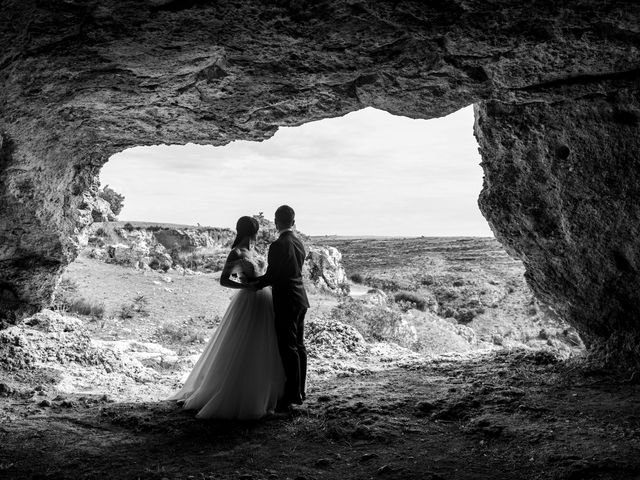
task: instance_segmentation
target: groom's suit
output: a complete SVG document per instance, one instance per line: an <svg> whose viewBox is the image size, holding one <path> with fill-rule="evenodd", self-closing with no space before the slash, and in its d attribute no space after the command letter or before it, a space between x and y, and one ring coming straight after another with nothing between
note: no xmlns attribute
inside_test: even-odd
<svg viewBox="0 0 640 480"><path fill-rule="evenodd" d="M257 288L272 285L275 324L279 349L283 364L286 377L284 397L281 402L285 404L301 404L305 397L305 390L307 363L307 355L304 343L304 318L309 305L305 289L303 285L301 272L306 253L302 242L292 231L286 230L280 234L279 238L270 245L268 255L268 265L266 273L257 279Z"/></svg>

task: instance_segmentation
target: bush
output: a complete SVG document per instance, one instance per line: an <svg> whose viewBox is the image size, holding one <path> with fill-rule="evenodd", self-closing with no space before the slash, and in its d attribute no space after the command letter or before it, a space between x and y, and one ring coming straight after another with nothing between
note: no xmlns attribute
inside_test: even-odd
<svg viewBox="0 0 640 480"><path fill-rule="evenodd" d="M476 311L469 309L463 308L459 310L458 310L454 316L457 321L462 324L465 324L470 322L474 319L476 315Z"/></svg>
<svg viewBox="0 0 640 480"><path fill-rule="evenodd" d="M425 298L418 295L414 293L405 291L401 291L396 293L394 297L395 302L403 304L408 307L417 309L421 311L426 311L429 303ZM408 308L404 308L405 310Z"/></svg>
<svg viewBox="0 0 640 480"><path fill-rule="evenodd" d="M148 303L147 298L143 295L137 295L131 303L127 304L123 304L120 309L118 316L122 319L126 319L133 318L137 314L144 316L148 315L147 307Z"/></svg>
<svg viewBox="0 0 640 480"><path fill-rule="evenodd" d="M100 319L104 318L105 312L105 307L103 303L92 301L81 297L72 300L67 306L66 311L70 313L74 313L82 315L90 316L94 319Z"/></svg>
<svg viewBox="0 0 640 480"><path fill-rule="evenodd" d="M364 280L363 276L359 273L355 273L349 276L350 280L358 284L362 284Z"/></svg>
<svg viewBox="0 0 640 480"><path fill-rule="evenodd" d="M108 202L112 211L114 215L118 216L123 207L123 204L125 197L109 187L107 184L105 187L98 191L98 196Z"/></svg>
<svg viewBox="0 0 640 480"><path fill-rule="evenodd" d="M75 314L89 316L96 320L104 318L105 312L105 307L103 303L94 301L81 296L78 291L78 286L76 282L67 278L63 278L56 289L52 306L54 310Z"/></svg>
<svg viewBox="0 0 640 480"><path fill-rule="evenodd" d="M364 282L366 285L374 288L389 292L394 292L400 290L400 285L396 281L387 279L383 279L374 277L367 276Z"/></svg>
<svg viewBox="0 0 640 480"><path fill-rule="evenodd" d="M207 335L205 331L187 323L174 321L163 324L156 332L156 336L170 343L184 343L188 344L195 343L203 343L207 340Z"/></svg>
<svg viewBox="0 0 640 480"><path fill-rule="evenodd" d="M383 307L375 306L368 306L351 298L340 303L331 310L330 319L353 326L360 332L367 341L395 341L396 339L393 332L397 331L397 326L402 320L400 312Z"/></svg>

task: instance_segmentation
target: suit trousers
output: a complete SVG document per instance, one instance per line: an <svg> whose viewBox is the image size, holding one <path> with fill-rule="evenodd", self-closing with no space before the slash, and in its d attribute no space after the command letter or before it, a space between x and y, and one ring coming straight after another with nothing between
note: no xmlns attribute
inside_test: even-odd
<svg viewBox="0 0 640 480"><path fill-rule="evenodd" d="M278 346L282 361L286 378L284 397L282 401L287 404L301 404L305 397L307 362L307 354L304 342L304 319L308 308L296 305L274 305L275 317L275 324Z"/></svg>

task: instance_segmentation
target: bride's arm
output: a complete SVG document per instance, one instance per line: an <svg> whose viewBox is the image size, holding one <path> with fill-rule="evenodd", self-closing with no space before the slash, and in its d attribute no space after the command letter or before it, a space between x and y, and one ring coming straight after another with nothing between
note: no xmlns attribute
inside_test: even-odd
<svg viewBox="0 0 640 480"><path fill-rule="evenodd" d="M264 275L257 277L254 282L254 285L259 289L269 285L273 285L274 281L280 276L280 271L282 267L282 254L279 243L275 242L270 245L268 253L268 263L267 270Z"/></svg>
<svg viewBox="0 0 640 480"><path fill-rule="evenodd" d="M228 288L238 289L247 288L251 288L249 285L235 281L230 278L234 268L242 258L236 250L232 250L229 254L226 261L221 273L220 282L221 285Z"/></svg>

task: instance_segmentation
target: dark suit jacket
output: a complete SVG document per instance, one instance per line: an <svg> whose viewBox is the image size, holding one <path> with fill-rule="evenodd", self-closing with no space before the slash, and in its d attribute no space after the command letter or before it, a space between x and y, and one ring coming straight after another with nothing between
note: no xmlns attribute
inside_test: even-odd
<svg viewBox="0 0 640 480"><path fill-rule="evenodd" d="M308 308L309 304L302 280L302 268L306 253L302 242L291 230L281 234L278 239L270 245L268 255L268 266L265 274L257 278L258 289L271 284L273 295L274 307L277 311L281 307L295 306Z"/></svg>

